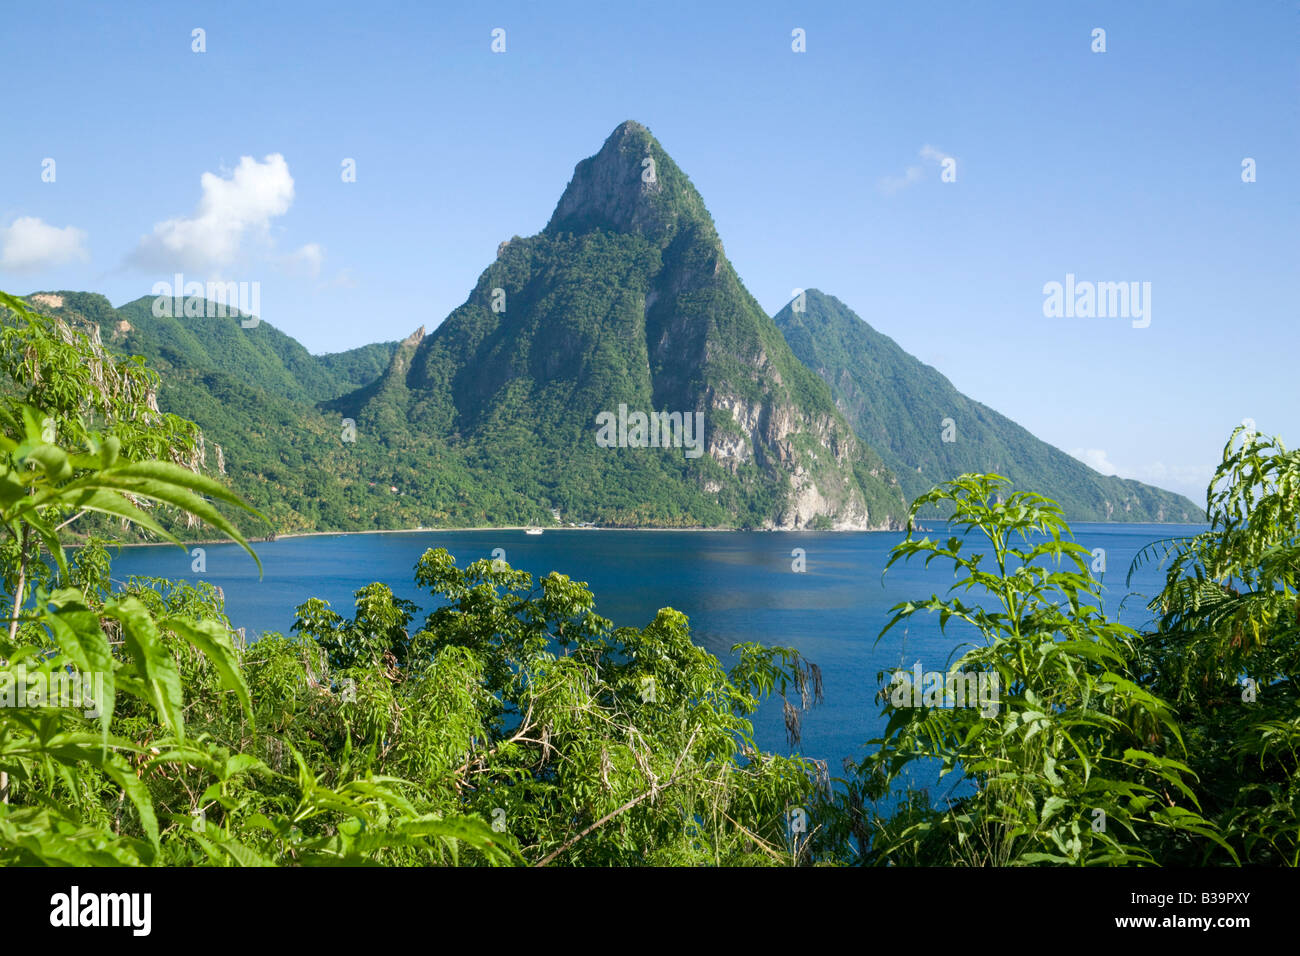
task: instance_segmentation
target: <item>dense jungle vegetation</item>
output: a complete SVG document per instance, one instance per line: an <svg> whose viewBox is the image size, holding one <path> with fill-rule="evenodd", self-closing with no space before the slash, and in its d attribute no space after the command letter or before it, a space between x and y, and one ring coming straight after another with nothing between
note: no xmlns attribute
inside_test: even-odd
<svg viewBox="0 0 1300 956"><path fill-rule="evenodd" d="M837 782L811 760L756 750L750 718L763 699L781 698L793 752L802 712L820 698L820 671L789 649L738 645L731 668L692 643L685 616L666 609L645 627L617 626L599 615L590 590L557 572L538 580L499 561L460 566L442 549L424 554L414 579L437 600L424 621L383 582L361 587L348 617L317 599L300 606L291 633L239 644L213 587L150 579L115 585L102 542L65 552L69 534L95 515L174 539L157 515L178 512L245 546L259 514L201 468L199 429L157 408L158 377L140 362L112 357L87 335L0 293L10 315L0 334L0 525L7 626L0 640L0 857L2 865L476 865L1296 864L1300 855L1300 714L1295 700L1300 623L1300 457L1275 439L1236 430L1207 494L1209 530L1151 546L1141 560L1164 561L1168 574L1146 634L1107 620L1086 550L1073 542L1059 505L992 475L968 474L918 496L911 513L939 504L952 514L949 537L928 538L911 521L891 560L951 563L958 586L899 606L881 641L902 621L969 622L983 638L954 654L954 672L997 674L1002 692L996 716L966 708L898 707L883 693L884 735ZM970 781L970 794L941 806L907 784L909 768L933 763ZM93 707L30 695L74 676L92 676Z"/></svg>

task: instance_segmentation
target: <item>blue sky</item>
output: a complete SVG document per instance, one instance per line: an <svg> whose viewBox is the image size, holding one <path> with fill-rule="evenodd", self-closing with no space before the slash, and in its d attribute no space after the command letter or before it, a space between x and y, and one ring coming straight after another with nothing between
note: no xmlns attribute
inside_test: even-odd
<svg viewBox="0 0 1300 956"><path fill-rule="evenodd" d="M44 3L11 7L4 19L6 149L0 152L0 288L19 293L48 289L98 290L120 305L174 274L260 282L262 317L321 353L431 328L464 299L502 240L542 229L577 163L626 118L646 124L701 191L742 280L771 313L803 286L829 291L973 397L1102 468L1199 497L1231 427L1245 418L1296 443L1297 349L1298 69L1295 3L480 3L202 3L158 6ZM1070 273L1080 281L1151 282L1150 326L1136 329L1126 318L1046 318L1043 286ZM941 157L955 159L956 182L941 182ZM506 52L492 53L492 29L505 29ZM1257 182L1241 182L1244 158L1255 159ZM806 31L806 53L792 52L792 29ZM356 160L356 182L341 181L343 159ZM192 29L205 30L206 53L193 53ZM1106 52L1092 52L1094 28L1105 29ZM43 181L44 159L54 159L54 182Z"/></svg>

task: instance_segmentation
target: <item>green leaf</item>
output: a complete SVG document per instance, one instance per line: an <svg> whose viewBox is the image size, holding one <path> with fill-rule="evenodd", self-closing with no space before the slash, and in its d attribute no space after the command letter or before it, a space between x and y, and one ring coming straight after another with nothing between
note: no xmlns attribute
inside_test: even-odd
<svg viewBox="0 0 1300 956"><path fill-rule="evenodd" d="M103 747L107 747L109 728L116 702L116 685L115 662L109 642L100 625L98 615L85 607L82 594L73 587L54 592L50 597L43 616L60 649L83 674L102 674L103 699L98 701ZM54 605L58 610L51 610L50 605Z"/></svg>
<svg viewBox="0 0 1300 956"><path fill-rule="evenodd" d="M105 606L102 614L120 622L125 643L137 671L144 682L151 700L164 724L173 730L179 739L184 737L183 696L180 676L176 662L162 641L157 625L143 604L134 596L125 596Z"/></svg>
<svg viewBox="0 0 1300 956"><path fill-rule="evenodd" d="M238 658L229 629L211 620L192 621L178 616L171 616L160 621L162 627L172 630L198 648L218 671L223 686L236 693L251 724L253 716L248 689L241 672Z"/></svg>

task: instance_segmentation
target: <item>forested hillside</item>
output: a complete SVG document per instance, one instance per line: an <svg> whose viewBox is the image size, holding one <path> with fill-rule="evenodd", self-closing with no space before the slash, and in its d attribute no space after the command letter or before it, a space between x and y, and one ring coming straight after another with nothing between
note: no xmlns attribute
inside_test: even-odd
<svg viewBox="0 0 1300 956"><path fill-rule="evenodd" d="M836 298L811 288L804 293L801 312L788 303L774 318L796 355L829 385L837 403L863 441L877 449L910 500L963 473L996 473L1008 477L1018 487L1034 487L1058 501L1072 521L1193 522L1204 520L1204 508L1174 493L1129 479L1102 475L1063 451L1040 440L1012 420L959 392L941 373L907 353L891 339L877 331Z"/></svg>

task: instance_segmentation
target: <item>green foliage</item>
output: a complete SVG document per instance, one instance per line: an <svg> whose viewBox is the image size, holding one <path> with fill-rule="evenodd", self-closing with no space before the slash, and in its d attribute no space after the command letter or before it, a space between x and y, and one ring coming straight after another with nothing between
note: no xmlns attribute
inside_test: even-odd
<svg viewBox="0 0 1300 956"><path fill-rule="evenodd" d="M941 632L957 625L977 640L958 648L945 672L986 679L999 692L995 706L980 708L909 695L905 670L881 696L888 723L875 751L857 769L857 781L836 803L845 816L836 835L855 837L863 862L985 865L1156 863L1158 847L1174 839L1195 837L1231 852L1201 811L1173 709L1145 688L1134 669L1133 630L1105 620L1098 581L1091 576L1088 551L1070 540L1059 505L1027 491L1006 495L1007 480L996 475L962 475L913 501L912 516L939 502L951 508L953 535L942 541L920 537L911 518L906 539L894 547L889 564L915 557L952 564L956 575L948 596L900 604L880 637L922 612L937 613ZM877 817L866 801L883 799L904 780L908 768L937 765L940 774L962 777L974 792L937 808L916 794L902 793L900 811L888 818ZM970 536L989 550L973 550Z"/></svg>
<svg viewBox="0 0 1300 956"><path fill-rule="evenodd" d="M544 578L538 594L530 575L487 560L459 569L446 551L429 551L415 575L443 603L408 637L409 606L380 585L358 590L356 615L348 621L313 600L299 607L295 638L269 634L248 648L236 646L213 588L134 578L121 593L88 608L75 588L46 617L56 631L109 619L138 632L117 664L116 686L132 692L107 706L112 725L104 763L86 736L54 740L85 790L79 816L112 819L115 836L95 835L118 863L250 865L371 864L768 864L796 858L784 825L790 808L810 803L817 772L807 761L756 752L749 720L761 696L791 689L810 696L810 668L789 650L741 646L732 672L690 641L685 617L666 608L647 628L616 628L595 614L591 592L558 574ZM57 780L48 792L18 752L16 808L0 820L28 820L27 805L43 808L28 821L33 831L52 825L50 806L67 795ZM94 861L91 854L28 835L31 852L3 857L8 862ZM117 785L137 814L124 819ZM148 663L140 674L131 674L131 661ZM357 639L383 629L384 640Z"/></svg>
<svg viewBox="0 0 1300 956"><path fill-rule="evenodd" d="M309 635L325 650L331 668L342 669L355 667L374 668L384 663L404 667L414 658L419 658L426 649L412 643L407 636L407 627L417 607L410 602L395 597L387 585L376 583L356 591L357 614L352 621L345 621L336 613L329 609L328 602L313 598L299 608L293 631Z"/></svg>
<svg viewBox="0 0 1300 956"><path fill-rule="evenodd" d="M666 608L646 628L616 627L596 614L590 590L556 573L538 581L500 561L481 560L461 570L445 550L429 550L416 566L416 582L431 591L439 604L408 639L404 628L392 627L385 646L403 664L317 672L317 681L348 700L339 706L348 723L354 760L374 761L373 770L420 780L434 805L491 820L515 838L526 862L607 865L752 863L788 858L784 828L786 811L810 799L816 770L804 760L756 753L749 719L761 696L805 681L808 670L792 652L770 653L739 647L740 662L729 674L712 655L691 643L685 617ZM315 600L300 607L294 629L323 649L349 647L376 623L406 620L407 608L373 585L357 592L357 617L347 621Z"/></svg>
<svg viewBox="0 0 1300 956"><path fill-rule="evenodd" d="M889 563L917 558L954 567L950 591L897 605L881 640L933 613L941 630L967 639L943 666L948 680L985 678L996 691L973 706L948 706L933 687L912 698L907 671L895 673L880 697L887 724L873 751L833 790L818 763L756 750L751 719L763 698L781 697L790 747L798 745L802 713L822 699L821 672L790 649L737 644L731 669L691 641L687 618L667 607L644 627L617 626L599 615L588 587L555 572L540 579L488 559L461 569L445 550L427 551L414 570L433 607L417 627L414 606L379 581L357 590L351 618L312 598L299 607L291 636L268 634L249 647L233 632L216 588L145 578L114 587L106 543L92 535L69 561L63 546L72 525L101 518L169 539L184 521L215 529L252 551L232 517L253 510L218 481L201 474L203 437L191 422L157 411L157 379L140 361L110 356L93 333L1 294L0 361L9 380L0 397L0 571L8 598L0 658L0 865L730 865L836 863L957 865L1300 863L1300 732L1295 684L1300 615L1300 458L1277 441L1235 431L1208 492L1209 532L1152 546L1139 559L1169 561L1150 634L1107 621L1087 551L1072 541L1060 506L997 475L964 474L916 498ZM654 256L634 236L577 238L594 257ZM964 785L939 804L912 782L934 772ZM952 516L947 537L919 533L916 518L936 506ZM447 366L431 361L418 373L455 391ZM371 397L400 393L407 385L390 377ZM399 347L393 362L415 355L411 341ZM427 392L424 414L444 415Z"/></svg>
<svg viewBox="0 0 1300 956"><path fill-rule="evenodd" d="M314 772L291 746L293 765L273 770L244 748L220 743L215 728L257 735L254 701L228 621L209 591L171 584L160 590L135 581L118 594L109 590L107 551L95 542L70 565L59 532L87 513L96 512L170 536L142 506L170 506L227 534L255 556L238 530L207 498L247 507L222 485L172 461L132 460L132 455L165 449L178 460L192 464L196 447L194 426L156 412L150 374L138 363L109 360L94 337L33 314L17 299L2 296L9 315L0 336L0 356L13 386L0 397L0 527L6 536L0 563L10 597L0 656L0 864L129 865L164 863L364 863L386 854L416 854L434 861L453 860L468 846L488 862L508 862L511 851L481 820L447 820L411 803L404 782L370 772L352 773L346 761L335 775Z"/></svg>
<svg viewBox="0 0 1300 956"><path fill-rule="evenodd" d="M1231 852L1199 845L1172 847L1172 862L1199 864L1233 858L1252 863L1300 865L1300 716L1297 679L1300 667L1300 455L1271 439L1238 428L1233 432L1206 495L1211 529L1194 537L1157 543L1140 555L1134 566L1157 557L1168 562L1165 589L1150 603L1158 624L1140 643L1142 669L1154 691L1174 702L1192 754L1191 766L1205 782L1204 806L1231 844Z"/></svg>
<svg viewBox="0 0 1300 956"><path fill-rule="evenodd" d="M92 430L112 420L117 452L131 460L160 459L192 468L199 458L200 432L196 425L177 416L159 412L157 404L158 375L140 359L117 356L103 347L97 333L90 333L72 323L35 312L21 300L0 291L0 393L11 430L24 407L43 411L39 421L47 442L61 441L79 447L90 439Z"/></svg>

